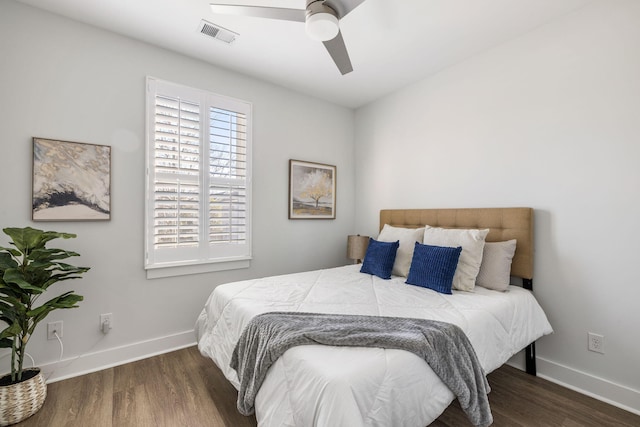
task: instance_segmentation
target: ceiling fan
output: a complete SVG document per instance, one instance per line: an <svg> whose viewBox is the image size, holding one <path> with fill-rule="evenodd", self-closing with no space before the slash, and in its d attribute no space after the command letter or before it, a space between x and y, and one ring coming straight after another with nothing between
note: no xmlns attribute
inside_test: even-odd
<svg viewBox="0 0 640 427"><path fill-rule="evenodd" d="M323 43L342 75L350 73L353 69L339 26L339 21L365 0L306 0L306 10L274 7L242 5L235 5L216 3L210 3L213 13L240 15L300 22L305 23L306 32L309 37Z"/></svg>

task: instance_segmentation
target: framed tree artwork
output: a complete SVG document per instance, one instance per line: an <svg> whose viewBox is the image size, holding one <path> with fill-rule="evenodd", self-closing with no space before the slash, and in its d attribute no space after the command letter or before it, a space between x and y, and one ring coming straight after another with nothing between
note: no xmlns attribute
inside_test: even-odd
<svg viewBox="0 0 640 427"><path fill-rule="evenodd" d="M110 146L81 143L39 138L33 138L32 217L33 221L86 221L109 220L111 213L111 190L110 186L111 152Z"/></svg>
<svg viewBox="0 0 640 427"><path fill-rule="evenodd" d="M289 219L336 219L336 166L291 159L289 163Z"/></svg>

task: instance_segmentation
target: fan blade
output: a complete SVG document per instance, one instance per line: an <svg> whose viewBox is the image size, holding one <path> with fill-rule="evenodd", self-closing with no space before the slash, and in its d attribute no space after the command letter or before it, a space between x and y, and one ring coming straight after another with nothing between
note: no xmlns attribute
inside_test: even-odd
<svg viewBox="0 0 640 427"><path fill-rule="evenodd" d="M306 15L306 11L301 9L274 8L257 6L235 5L214 3L210 3L211 10L215 13L221 14L238 15L283 20L301 22L305 22Z"/></svg>
<svg viewBox="0 0 640 427"><path fill-rule="evenodd" d="M363 0L326 0L324 3L325 5L330 7L335 10L339 19L341 19L353 10L362 3L365 1Z"/></svg>
<svg viewBox="0 0 640 427"><path fill-rule="evenodd" d="M353 71L353 69L344 41L341 32L338 32L338 35L333 39L328 41L324 41L323 43L342 75L344 75Z"/></svg>

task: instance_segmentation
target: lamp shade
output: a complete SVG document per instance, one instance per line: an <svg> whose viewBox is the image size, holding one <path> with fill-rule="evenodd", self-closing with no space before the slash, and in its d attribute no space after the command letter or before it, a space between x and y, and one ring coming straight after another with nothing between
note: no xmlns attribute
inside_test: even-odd
<svg viewBox="0 0 640 427"><path fill-rule="evenodd" d="M357 262L364 259L369 242L369 236L353 235L348 235L347 253L347 257Z"/></svg>

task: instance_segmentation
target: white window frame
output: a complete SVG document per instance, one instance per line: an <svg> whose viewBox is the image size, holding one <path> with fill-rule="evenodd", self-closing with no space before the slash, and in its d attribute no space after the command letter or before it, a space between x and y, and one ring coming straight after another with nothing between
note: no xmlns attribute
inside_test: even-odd
<svg viewBox="0 0 640 427"><path fill-rule="evenodd" d="M161 80L147 76L146 85L146 175L145 198L145 267L148 278L155 278L243 268L249 268L251 257L251 197L252 143L251 139L252 115L252 103ZM156 204L155 199L156 95L172 97L198 104L200 117L199 148L199 167L198 178L193 181L199 181L199 208L198 212L199 230L199 242L192 247L161 248L156 246L154 233ZM246 173L244 181L245 195L245 222L244 243L227 242L223 243L209 241L210 184L215 183L222 185L231 185L234 179L216 178L210 174L210 136L208 131L210 118L208 113L212 107L245 114L246 118Z"/></svg>

